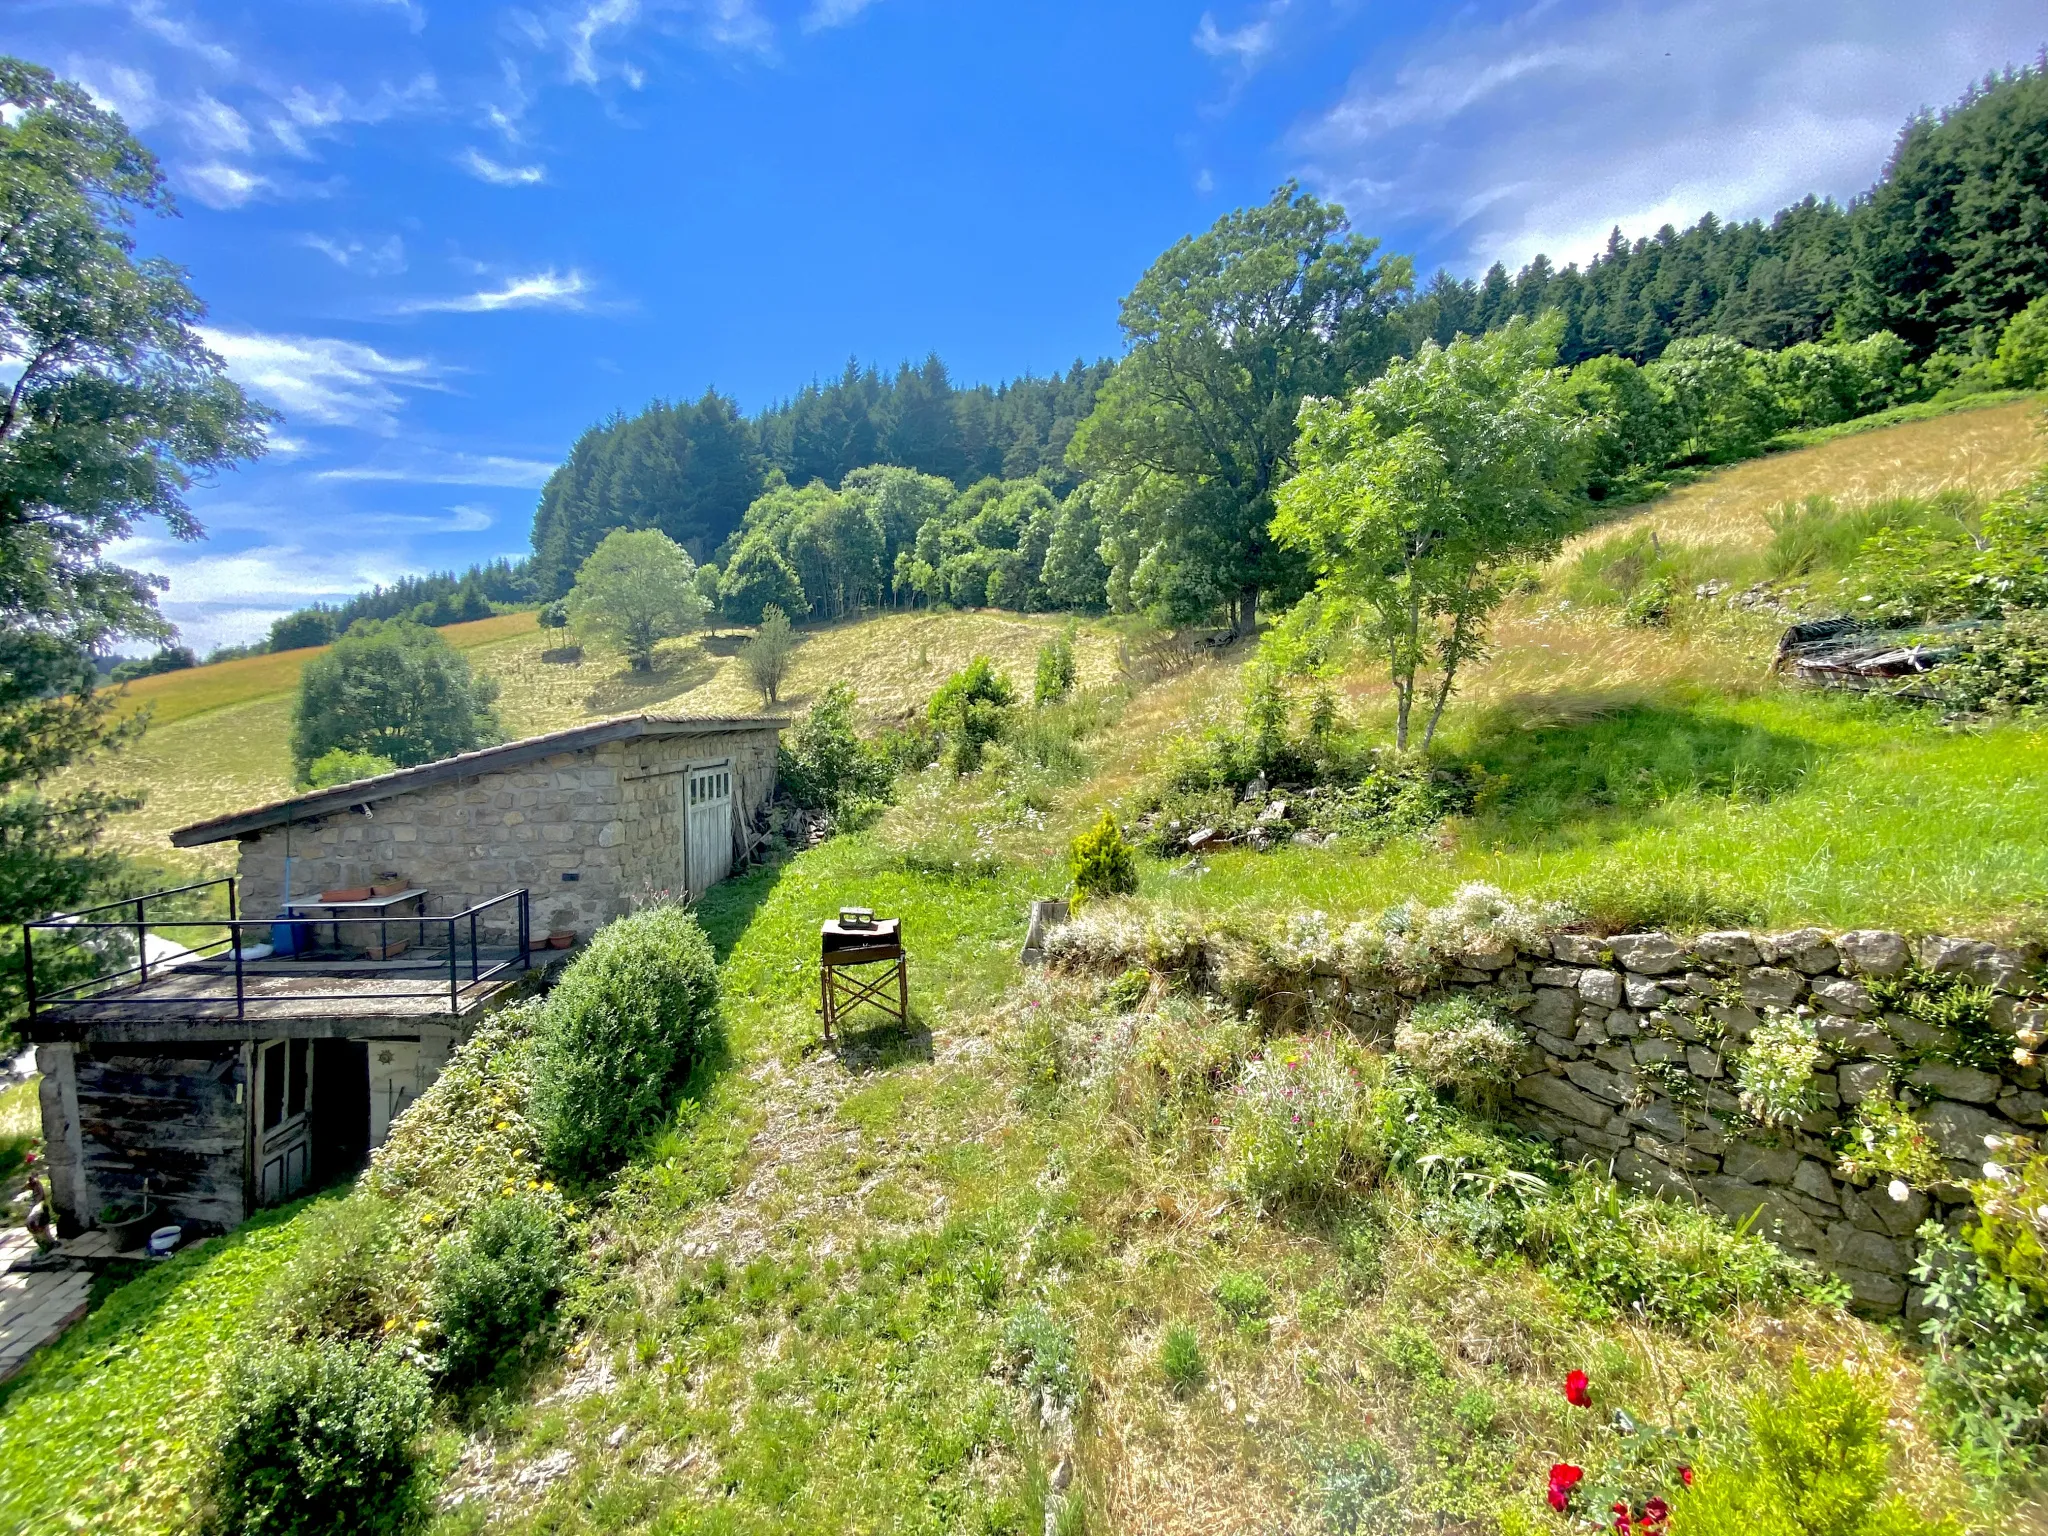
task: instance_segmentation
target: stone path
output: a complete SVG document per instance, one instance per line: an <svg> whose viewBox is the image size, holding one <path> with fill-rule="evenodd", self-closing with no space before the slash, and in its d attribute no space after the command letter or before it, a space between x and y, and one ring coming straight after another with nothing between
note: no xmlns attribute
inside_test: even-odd
<svg viewBox="0 0 2048 1536"><path fill-rule="evenodd" d="M0 1347L0 1381L5 1381L19 1370L36 1350L57 1338L86 1311L93 1275L85 1270L27 1271L17 1267L36 1256L35 1246L24 1230L16 1228L0 1233Z"/></svg>

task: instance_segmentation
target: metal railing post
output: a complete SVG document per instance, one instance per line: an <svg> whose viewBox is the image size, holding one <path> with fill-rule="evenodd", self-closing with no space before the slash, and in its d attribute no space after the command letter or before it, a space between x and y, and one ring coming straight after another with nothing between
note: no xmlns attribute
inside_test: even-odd
<svg viewBox="0 0 2048 1536"><path fill-rule="evenodd" d="M24 970L25 992L28 1016L33 1019L37 1010L37 997L32 946L34 924L24 925Z"/></svg>
<svg viewBox="0 0 2048 1536"><path fill-rule="evenodd" d="M140 985L146 985L149 980L145 918L147 897L140 897L135 901L136 917L136 927L140 973Z"/></svg>
<svg viewBox="0 0 2048 1536"><path fill-rule="evenodd" d="M522 969L530 971L531 961L529 894L527 888L521 888L518 893L518 914Z"/></svg>
<svg viewBox="0 0 2048 1536"><path fill-rule="evenodd" d="M476 983L478 972L478 941L477 910L472 908L469 918L469 940L471 952L471 982Z"/></svg>
<svg viewBox="0 0 2048 1536"><path fill-rule="evenodd" d="M458 962L457 958L455 920L451 917L447 922L447 940L449 963L449 998L451 1014L459 1014Z"/></svg>

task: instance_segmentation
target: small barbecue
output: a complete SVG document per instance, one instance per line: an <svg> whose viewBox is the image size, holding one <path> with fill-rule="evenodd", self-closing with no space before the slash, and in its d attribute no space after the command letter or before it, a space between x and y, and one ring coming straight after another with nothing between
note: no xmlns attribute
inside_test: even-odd
<svg viewBox="0 0 2048 1536"><path fill-rule="evenodd" d="M870 908L842 907L837 918L821 925L821 1013L826 1040L833 1039L835 1026L850 1011L866 1002L903 1025L907 1022L907 961L901 941L900 919L877 919ZM884 967L873 974L862 969L871 966Z"/></svg>

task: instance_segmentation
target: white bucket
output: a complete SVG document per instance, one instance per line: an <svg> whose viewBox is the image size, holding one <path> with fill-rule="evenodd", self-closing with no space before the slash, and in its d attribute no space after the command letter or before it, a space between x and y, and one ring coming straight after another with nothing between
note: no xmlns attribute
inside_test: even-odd
<svg viewBox="0 0 2048 1536"><path fill-rule="evenodd" d="M147 1242L147 1251L154 1256L162 1256L170 1253L178 1246L182 1238L182 1226L170 1225L159 1228L152 1232Z"/></svg>

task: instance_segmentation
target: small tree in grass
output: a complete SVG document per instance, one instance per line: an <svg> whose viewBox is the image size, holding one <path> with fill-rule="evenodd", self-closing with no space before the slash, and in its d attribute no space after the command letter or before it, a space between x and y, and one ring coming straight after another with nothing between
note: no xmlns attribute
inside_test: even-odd
<svg viewBox="0 0 2048 1536"><path fill-rule="evenodd" d="M979 769L984 748L1002 735L1014 694L1010 684L986 656L976 656L937 690L927 706L927 716L945 735L945 762L959 776Z"/></svg>
<svg viewBox="0 0 2048 1536"><path fill-rule="evenodd" d="M1078 907L1090 899L1118 895L1134 894L1138 889L1138 878L1133 854L1113 813L1106 808L1097 824L1074 839L1070 848L1070 868L1074 889L1074 905Z"/></svg>
<svg viewBox="0 0 2048 1536"><path fill-rule="evenodd" d="M1279 490L1274 536L1309 557L1325 595L1356 606L1371 642L1387 660L1397 702L1396 746L1406 750L1416 703L1429 709L1422 744L1429 745L1462 668L1485 654L1487 620L1506 594L1511 566L1549 556L1574 524L1575 508L1567 493L1580 469L1588 428L1554 369L1556 327L1517 320L1481 338L1460 337L1447 348L1428 343L1347 400L1305 400L1297 456L1302 469ZM1434 660L1438 675L1427 697L1420 677Z"/></svg>
<svg viewBox="0 0 2048 1536"><path fill-rule="evenodd" d="M661 531L615 529L583 563L567 600L567 616L579 633L599 641L626 655L634 671L652 671L654 648L659 641L689 633L703 623L706 605L695 583L696 567L689 554Z"/></svg>
<svg viewBox="0 0 2048 1536"><path fill-rule="evenodd" d="M1040 648L1037 659L1034 698L1034 704L1040 706L1062 700L1073 690L1077 679L1077 667L1073 639L1073 629L1070 625L1048 639Z"/></svg>
<svg viewBox="0 0 2048 1536"><path fill-rule="evenodd" d="M740 650L740 660L750 680L767 706L779 703L779 689L787 676L797 644L788 615L780 608L771 604L765 609L758 631Z"/></svg>

